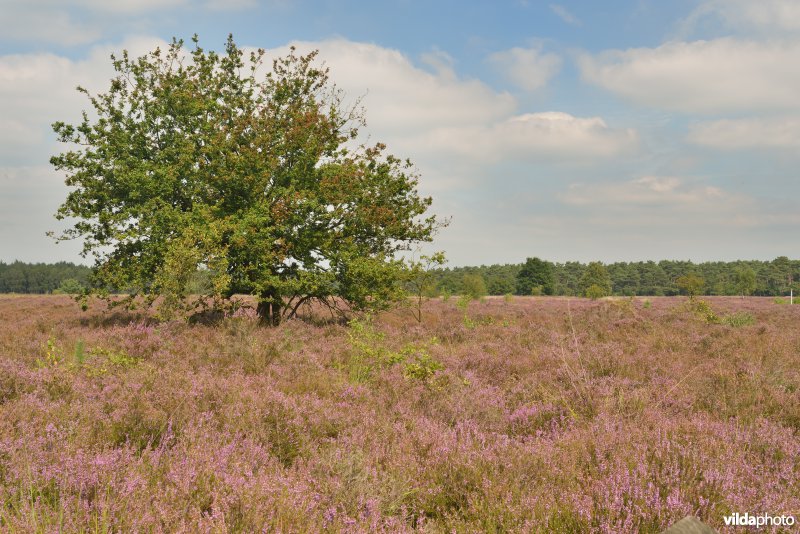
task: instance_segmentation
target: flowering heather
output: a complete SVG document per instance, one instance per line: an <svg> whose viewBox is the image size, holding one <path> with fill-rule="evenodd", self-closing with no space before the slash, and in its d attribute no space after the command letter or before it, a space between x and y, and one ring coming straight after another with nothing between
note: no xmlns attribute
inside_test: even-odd
<svg viewBox="0 0 800 534"><path fill-rule="evenodd" d="M690 513L722 532L735 532L722 519L732 513L800 515L800 307L776 305L771 299L710 298L714 322L679 298L595 301L554 298L489 299L459 307L455 300L428 302L421 325L405 310L346 325L291 321L277 328L260 328L246 310L212 325L154 321L146 315L92 309L84 313L67 296L13 297L0 297L0 532L61 532L658 532Z"/></svg>

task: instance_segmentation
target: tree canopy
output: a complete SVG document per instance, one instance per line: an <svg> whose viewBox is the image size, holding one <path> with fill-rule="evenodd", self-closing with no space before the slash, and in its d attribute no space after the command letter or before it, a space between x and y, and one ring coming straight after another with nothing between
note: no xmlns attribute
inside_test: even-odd
<svg viewBox="0 0 800 534"><path fill-rule="evenodd" d="M418 177L411 162L387 154L384 144L357 145L358 128L364 125L361 109L345 105L344 96L329 79L328 69L317 65L315 52L299 56L293 47L287 56L274 60L271 71L261 76L264 50L245 55L230 36L222 54L202 49L195 35L190 52L180 39L135 60L126 53L112 59L116 73L106 93L93 95L84 89L94 110L76 126L57 121L53 126L60 140L71 148L50 159L53 166L67 174L66 183L73 188L56 215L79 220L58 239L84 238L84 253L96 256L94 286L123 288L131 294L126 302L142 294L151 304L159 295L166 310L184 305L189 281L199 268L212 272L210 296L223 300L237 293L257 296L259 315L273 323L296 312L301 303L316 299L336 310L382 306L399 297L405 264L399 253L431 239L440 221L426 213L432 201L417 194Z"/></svg>
<svg viewBox="0 0 800 534"><path fill-rule="evenodd" d="M598 298L604 296L610 295L612 291L612 282L607 269L601 262L590 262L587 266L580 280L580 286L583 294L592 298Z"/></svg>
<svg viewBox="0 0 800 534"><path fill-rule="evenodd" d="M692 273L688 273L676 279L676 285L686 294L691 298L701 294L705 286L705 281L703 278Z"/></svg>
<svg viewBox="0 0 800 534"><path fill-rule="evenodd" d="M554 284L552 265L536 257L532 258L527 258L517 274L516 285L516 293L519 295L530 295L534 293L549 295L553 294Z"/></svg>

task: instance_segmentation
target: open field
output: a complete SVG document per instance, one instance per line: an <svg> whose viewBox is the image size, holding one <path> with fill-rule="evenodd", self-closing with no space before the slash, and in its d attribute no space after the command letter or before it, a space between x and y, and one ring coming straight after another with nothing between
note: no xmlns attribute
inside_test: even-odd
<svg viewBox="0 0 800 534"><path fill-rule="evenodd" d="M0 297L0 531L278 532L657 532L690 513L725 533L723 517L731 512L800 516L800 306L780 306L771 299L706 298L718 321L679 298L598 301L552 298L490 299L459 307L456 300L427 302L419 325L406 310L345 326L292 321L274 329L260 328L245 314L213 326L151 322L145 316L81 310L69 297Z"/></svg>

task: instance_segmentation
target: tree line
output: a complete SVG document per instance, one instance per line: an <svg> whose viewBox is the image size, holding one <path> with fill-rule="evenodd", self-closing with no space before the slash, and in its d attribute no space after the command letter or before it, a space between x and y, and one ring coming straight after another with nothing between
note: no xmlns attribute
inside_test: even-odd
<svg viewBox="0 0 800 534"><path fill-rule="evenodd" d="M26 263L19 261L8 263L0 262L0 293L16 293L39 294L51 293L60 291L66 293L78 293L83 287L89 287L89 279L92 269L86 266L65 262L60 262L52 264L40 263Z"/></svg>
<svg viewBox="0 0 800 534"><path fill-rule="evenodd" d="M783 256L770 261L694 262L673 260L609 263L551 262L531 257L521 264L501 264L430 269L426 276L424 292L429 296L452 294L499 295L620 296L669 296L682 294L779 296L787 294L790 288L800 293L800 260L791 260ZM76 293L90 286L91 267L65 262L49 264L17 262L0 263L0 293L22 293L41 294L57 292ZM191 286L210 284L210 273L197 272Z"/></svg>
<svg viewBox="0 0 800 534"><path fill-rule="evenodd" d="M600 296L610 295L623 296L670 296L684 294L778 296L787 294L792 287L798 293L800 278L800 261L781 256L771 261L750 260L744 261L695 263L675 260L602 263L598 262L582 263L573 261L561 263L529 258L523 264L501 264L435 269L427 291L432 294L457 294L482 292L491 295L516 294L521 295Z"/></svg>

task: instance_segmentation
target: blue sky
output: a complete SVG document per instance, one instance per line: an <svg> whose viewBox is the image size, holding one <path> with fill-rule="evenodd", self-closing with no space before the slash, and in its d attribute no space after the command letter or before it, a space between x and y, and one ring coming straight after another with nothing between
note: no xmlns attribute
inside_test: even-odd
<svg viewBox="0 0 800 534"><path fill-rule="evenodd" d="M111 72L108 54L125 48L138 56L173 38L198 34L204 48L221 48L229 32L241 46L265 48L279 55L292 43L302 50L318 49L335 82L354 98L363 96L370 139L385 141L393 153L414 160L421 176L421 191L434 197L434 211L453 219L432 248L445 250L452 265L520 262L533 255L555 261L691 259L695 261L795 257L800 214L800 0L656 0L589 2L507 1L503 2L405 1L392 2L255 0L32 0L15 2L0 0L0 261L79 261L80 243L54 244L44 233L63 227L52 216L68 189L46 161L60 149L48 126L56 120L75 121L88 102L73 89L79 83L94 91L105 91Z"/></svg>

